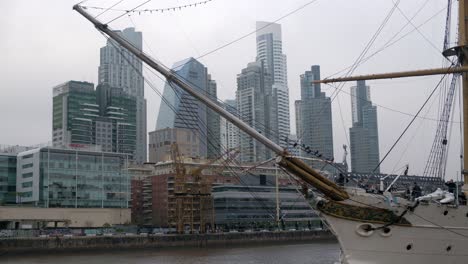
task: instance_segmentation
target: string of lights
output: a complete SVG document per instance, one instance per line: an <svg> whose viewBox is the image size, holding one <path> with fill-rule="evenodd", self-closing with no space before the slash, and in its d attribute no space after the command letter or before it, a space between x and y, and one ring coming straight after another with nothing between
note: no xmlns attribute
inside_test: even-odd
<svg viewBox="0 0 468 264"><path fill-rule="evenodd" d="M116 9L103 7L93 6L81 6L85 9L89 9L104 10L113 11L124 12L130 15L130 14L134 14L138 13L140 15L143 13L151 13L149 14L161 12L159 13L174 11L178 11L187 8L195 7L206 4L213 1L214 0L204 0L206 1L201 1L188 4L170 7L165 8L149 9Z"/></svg>

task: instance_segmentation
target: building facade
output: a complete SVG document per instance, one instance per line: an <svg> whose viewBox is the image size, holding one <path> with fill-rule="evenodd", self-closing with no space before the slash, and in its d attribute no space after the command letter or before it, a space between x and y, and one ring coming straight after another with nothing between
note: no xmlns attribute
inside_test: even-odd
<svg viewBox="0 0 468 264"><path fill-rule="evenodd" d="M120 88L111 87L107 84L101 84L94 90L94 84L72 81L70 81L61 85L54 87L53 108L53 145L68 147L72 145L96 145L106 152L113 152L130 154L133 161L135 161L136 149L136 115L137 113L135 97L129 96Z"/></svg>
<svg viewBox="0 0 468 264"><path fill-rule="evenodd" d="M221 145L222 147L221 134L221 119L220 115L211 109L207 107L207 130L208 134L207 141L207 159L215 159L220 156L222 150ZM208 75L208 80L207 93L213 101L217 102L217 86L216 81L211 79L211 75Z"/></svg>
<svg viewBox="0 0 468 264"><path fill-rule="evenodd" d="M290 130L289 93L287 79L287 60L285 55L282 50L282 38L281 25L274 23L258 21L256 24L257 33L256 38L257 53L256 62L263 62L266 72L272 77L272 107L271 111L274 112L272 124L272 129L277 135L277 142L283 147L287 147L287 143L285 139L290 135Z"/></svg>
<svg viewBox="0 0 468 264"><path fill-rule="evenodd" d="M351 95L352 117L353 125L350 130L351 172L368 173L379 173L380 169L378 166L380 160L379 153L378 128L377 113L376 106L373 106L370 97L370 87L365 85L365 81L357 81L357 86L351 87Z"/></svg>
<svg viewBox="0 0 468 264"><path fill-rule="evenodd" d="M156 130L171 128L179 128L193 130L200 136L199 149L196 156L203 157L208 157L208 147L210 147L210 157L217 151L219 151L220 137L220 126L215 113L204 104L196 99L176 85L171 83L166 83L163 94L164 99L161 103L156 124ZM181 78L198 90L214 99L216 96L216 82L209 77L206 67L194 58L188 58L188 59L175 63L172 70ZM213 118L208 121L207 117Z"/></svg>
<svg viewBox="0 0 468 264"><path fill-rule="evenodd" d="M152 165L144 168L146 177L135 177L133 174L132 188L135 194L132 200L132 210L144 213L138 218L145 225L157 227L170 227L174 226L174 218L176 210L176 205L177 195L174 194L175 187L176 175L174 168L175 164L171 161L155 163L150 176L146 170ZM203 166L203 177L204 181L211 184L215 188L218 186L234 186L247 188L250 186L259 186L268 187L269 196L274 198L274 193L271 193L271 188L274 189L275 177L279 177L279 185L285 187L292 184L292 183L286 174L277 168L269 166L261 166L251 169L250 173L243 172L251 166L227 166L222 162L217 162L208 164L210 160L204 160L184 158L182 164L186 173L186 180L188 187L188 194L194 182L192 173ZM288 200L282 200L283 214L293 217L297 212L288 211ZM264 201L261 200L251 200L250 205L260 207ZM297 193L290 193L288 197L298 197L296 187L288 186ZM294 204L294 210L299 209L295 206L302 206L303 198L298 200ZM199 212L196 207L191 209L196 216ZM227 214L226 208L222 207L220 214ZM248 197L249 193L244 190L242 196ZM137 175L141 175L140 169L137 169ZM133 173L134 169L130 167L129 171ZM233 214L239 213L234 210Z"/></svg>
<svg viewBox="0 0 468 264"><path fill-rule="evenodd" d="M269 229L278 227L277 218L276 188L273 186L261 186L225 185L223 186L215 186L213 189L214 205L216 218L216 224L224 229ZM320 226L320 220L318 216L312 209L302 194L298 193L297 189L293 187L280 187L278 192L280 213L279 217L282 227L297 228L310 228L313 226Z"/></svg>
<svg viewBox="0 0 468 264"><path fill-rule="evenodd" d="M232 123L221 117L220 121L221 123L221 139L222 145L221 149L226 150L230 150L234 149L239 150L239 135L240 131L239 128L232 124ZM224 101L224 108L233 115L238 116L237 108L237 104L236 100L229 99Z"/></svg>
<svg viewBox="0 0 468 264"><path fill-rule="evenodd" d="M98 70L99 79L98 84L106 84L112 87L120 88L127 94L136 99L136 138L134 160L139 163L144 163L147 159L147 135L146 112L146 100L144 97L144 81L142 73L143 66L142 61L112 40L108 40L106 45L100 49L100 64ZM127 28L122 31L117 32L126 39L138 49L142 51L142 33L137 31L133 28Z"/></svg>
<svg viewBox="0 0 468 264"><path fill-rule="evenodd" d="M300 140L301 145L304 144L306 149L301 150L301 155L311 158L317 158L329 160L334 160L333 143L333 131L332 124L331 101L321 90L320 84L314 84L313 81L320 80L320 66L314 64L310 70L300 76L301 86L301 100L295 102L297 116L296 117L296 124L297 136ZM325 165L323 162L312 162L312 166L321 168Z"/></svg>
<svg viewBox="0 0 468 264"><path fill-rule="evenodd" d="M16 193L20 193L17 198L17 203L49 208L55 207L66 208L127 208L130 200L130 181L127 169L129 161L128 155L114 153L98 152L88 150L66 149L60 149L49 147L44 147L22 152L17 155Z"/></svg>
<svg viewBox="0 0 468 264"><path fill-rule="evenodd" d="M237 77L237 87L236 96L238 117L250 126L274 141L278 142L275 131L271 127L272 120L276 118L274 111L271 111L272 105L272 77L267 73L263 62L253 62L248 64ZM241 131L239 134L239 145L240 155L239 160L242 162L255 162L265 160L271 156L271 151L267 150L265 146L247 134Z"/></svg>
<svg viewBox="0 0 468 264"><path fill-rule="evenodd" d="M149 133L149 161L154 163L167 161L171 160L171 145L176 142L178 147L179 152L182 157L195 158L199 158L200 143L202 144L198 130L182 128L166 128L164 129L157 130Z"/></svg>
<svg viewBox="0 0 468 264"><path fill-rule="evenodd" d="M0 153L0 205L5 204L12 203L16 203L16 163L17 159L15 154L9 153Z"/></svg>

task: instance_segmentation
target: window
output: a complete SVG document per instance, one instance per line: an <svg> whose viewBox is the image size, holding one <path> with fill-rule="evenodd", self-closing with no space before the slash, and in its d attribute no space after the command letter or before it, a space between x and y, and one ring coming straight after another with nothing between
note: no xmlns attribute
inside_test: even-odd
<svg viewBox="0 0 468 264"><path fill-rule="evenodd" d="M26 173L22 174L22 178L29 178L33 177L33 173L31 171L30 173Z"/></svg>
<svg viewBox="0 0 468 264"><path fill-rule="evenodd" d="M32 192L24 192L20 194L22 195L21 196L25 198L33 197L32 196Z"/></svg>
<svg viewBox="0 0 468 264"><path fill-rule="evenodd" d="M34 167L33 166L33 164L31 163L27 164L23 164L22 167L23 169L28 168Z"/></svg>
<svg viewBox="0 0 468 264"><path fill-rule="evenodd" d="M33 156L33 154L27 154L29 155L25 155L21 158L23 159L26 159L34 157Z"/></svg>
<svg viewBox="0 0 468 264"><path fill-rule="evenodd" d="M22 185L23 189L24 188L32 187L33 183L34 182L23 182Z"/></svg>

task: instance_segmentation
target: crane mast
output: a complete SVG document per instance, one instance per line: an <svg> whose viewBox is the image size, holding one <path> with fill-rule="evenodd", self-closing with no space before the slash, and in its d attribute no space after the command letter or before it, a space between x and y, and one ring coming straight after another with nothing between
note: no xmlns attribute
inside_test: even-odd
<svg viewBox="0 0 468 264"><path fill-rule="evenodd" d="M258 132L240 119L223 108L202 93L198 91L182 79L174 72L168 69L148 56L144 52L139 50L121 36L111 29L107 25L100 22L88 13L79 5L74 5L72 8L83 16L95 26L101 32L108 36L148 65L150 67L164 76L168 82L172 82L216 112L241 130L261 143L271 150L278 156L277 160L277 164L314 187L332 200L341 201L349 198L348 193L333 182L322 175L302 161L293 157L283 148L262 134Z"/></svg>

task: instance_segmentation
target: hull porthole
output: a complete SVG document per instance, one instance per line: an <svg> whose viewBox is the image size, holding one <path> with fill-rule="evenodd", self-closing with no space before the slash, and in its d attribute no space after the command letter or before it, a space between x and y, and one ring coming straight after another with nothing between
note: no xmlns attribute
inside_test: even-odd
<svg viewBox="0 0 468 264"><path fill-rule="evenodd" d="M367 223L363 223L365 224L359 224L356 228L356 233L361 236L366 237L367 237L371 236L374 232L375 226L371 224Z"/></svg>
<svg viewBox="0 0 468 264"><path fill-rule="evenodd" d="M390 227L386 227L380 230L380 235L384 237L388 237L392 235L392 231Z"/></svg>

